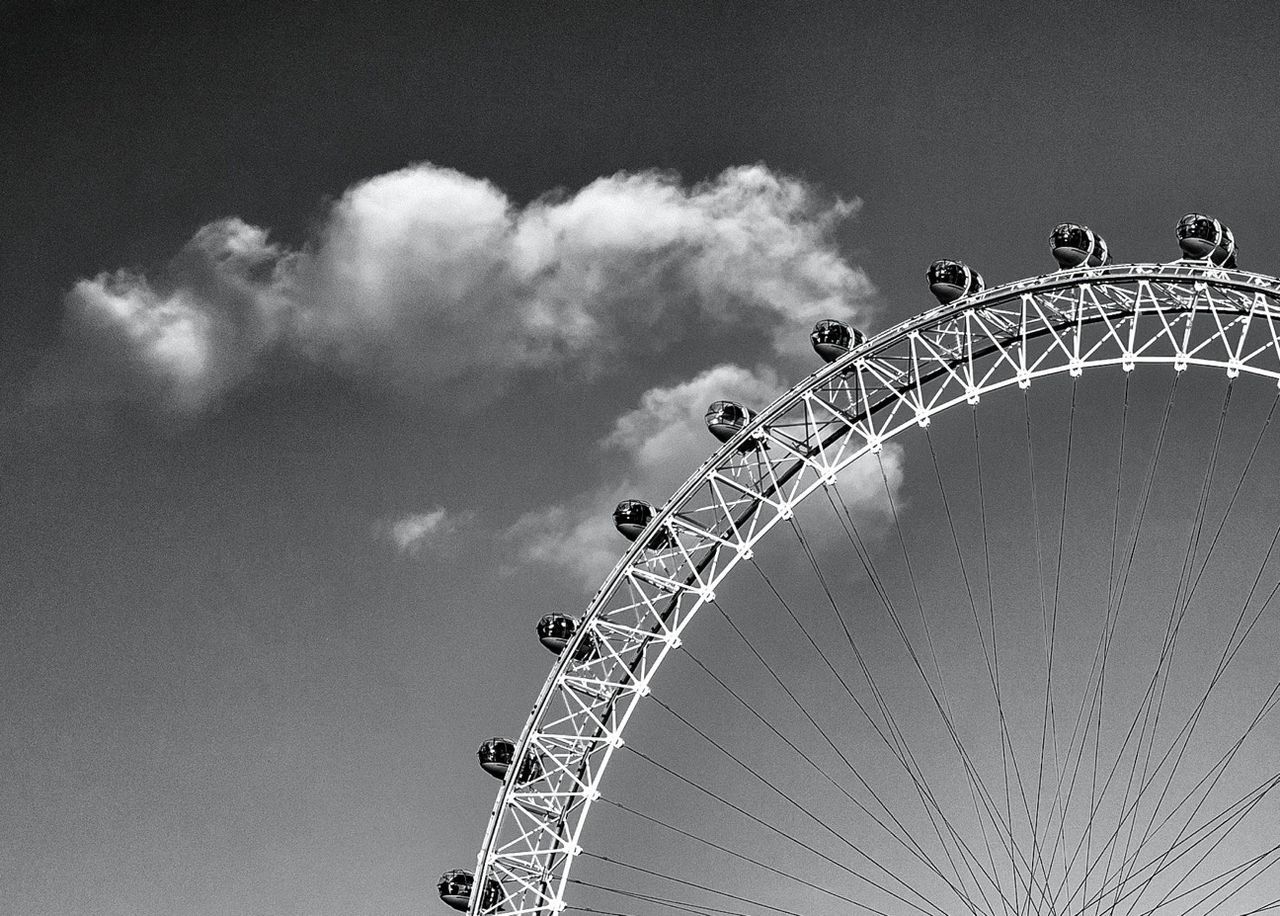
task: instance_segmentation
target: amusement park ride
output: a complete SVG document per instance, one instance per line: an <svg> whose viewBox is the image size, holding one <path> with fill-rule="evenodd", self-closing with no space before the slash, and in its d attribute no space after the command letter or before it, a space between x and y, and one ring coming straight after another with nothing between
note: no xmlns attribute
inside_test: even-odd
<svg viewBox="0 0 1280 916"><path fill-rule="evenodd" d="M720 609L715 592L735 566L753 567L757 545L774 526L792 527L833 608L838 604L796 519L798 503L816 493L832 503L839 475L860 459L876 462L893 436L928 428L934 416L1002 389L1027 391L1034 380L1107 366L1123 369L1125 421L1129 414L1128 376L1137 365L1170 365L1179 376L1190 366L1225 370L1229 388L1241 374L1280 381L1280 280L1237 269L1235 236L1219 220L1193 212L1176 225L1182 259L1162 264L1114 264L1105 239L1086 226L1064 222L1049 237L1058 271L988 289L980 273L958 260L936 260L926 275L938 305L872 337L840 320L819 320L810 338L824 366L763 409L719 399L706 410L706 428L722 446L660 508L636 498L618 503L612 522L631 545L581 615L549 613L536 624L537 637L557 658L519 738L491 737L477 751L481 769L502 782L473 871L452 869L439 880L439 896L453 909L474 914L552 914L574 909L606 914L575 899L584 883L569 877L575 861L591 855L582 833L609 761L625 746L623 731L700 607ZM1125 796L1117 808L1099 785L1104 718L1106 652L1122 630L1116 623L1124 591L1109 588L1097 653L1103 660L1084 683L1076 774L1086 770L1091 717L1098 716L1093 756L1095 792L1082 815L1063 794L1077 733L1057 770L1058 787L1044 815L1039 776L1020 827L1009 793L1009 763L1018 764L1016 738L1001 736L998 757L984 765L964 742L964 713L952 708L926 621L930 661L884 601L910 658L902 663L923 685L923 705L936 716L965 805L973 802L968 839L946 803L932 794L907 738L896 729L890 693L845 628L878 713L867 714L910 790L905 796L928 816L909 828L891 789L878 789L875 773L848 766L867 794L857 800L817 764L814 771L880 825L879 844L856 849L862 897L801 879L788 903L811 913L813 891L835 899L841 911L998 914L1174 913L1203 888L1234 894L1254 888L1280 853L1270 791L1280 780L1263 762L1252 765L1268 777L1229 804L1203 807L1237 752L1197 784L1166 827L1156 819L1172 806L1178 763L1202 752L1193 741L1209 691L1173 742L1178 760L1168 766L1156 746L1155 687L1139 708L1143 723ZM620 891L644 912L665 910L713 915L794 911L722 890L716 905L632 889ZM641 812L646 820L780 876L793 869L759 861ZM1148 721L1151 729L1141 773L1169 774L1145 828L1137 812L1158 792L1136 782ZM975 605L974 620L1000 704L999 672L987 655L996 645L995 610L985 631ZM1170 685L1178 626L1169 627L1152 683ZM1049 712L1030 727L1045 767ZM935 884L904 876L884 850L892 849ZM867 562L846 506L842 526L860 561ZM990 788L987 772L1005 768L1004 795ZM1199 577L1173 600L1184 616ZM1033 497L1037 566L1041 564L1039 504ZM1112 534L1112 573L1126 552ZM1043 678L1053 681L1055 660L1050 642ZM832 674L841 677L817 640L809 639ZM991 714L998 734L1007 728L1003 706ZM1103 812L1114 815L1108 838L1096 823ZM1171 878L1174 861L1188 867L1180 885ZM1258 839L1267 852L1235 842L1241 835ZM1207 470L1200 504L1207 503L1212 476ZM1250 730L1271 711L1272 692ZM1043 706L1053 708L1052 686L1044 686ZM1071 439L1067 438L1065 475L1071 473ZM1136 904L1146 894L1162 898L1153 906ZM795 699L763 657L767 673ZM1209 681L1217 685L1234 652ZM1202 543L1196 528L1191 567ZM767 576L768 590L791 609Z"/></svg>

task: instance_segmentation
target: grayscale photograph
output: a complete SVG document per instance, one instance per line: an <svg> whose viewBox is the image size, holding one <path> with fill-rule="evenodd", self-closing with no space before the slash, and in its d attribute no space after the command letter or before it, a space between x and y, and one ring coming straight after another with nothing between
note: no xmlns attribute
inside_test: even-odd
<svg viewBox="0 0 1280 916"><path fill-rule="evenodd" d="M1280 88L1280 4L1257 2L1153 3L420 0L0 0L0 684L0 915L35 916L1280 916Z"/></svg>

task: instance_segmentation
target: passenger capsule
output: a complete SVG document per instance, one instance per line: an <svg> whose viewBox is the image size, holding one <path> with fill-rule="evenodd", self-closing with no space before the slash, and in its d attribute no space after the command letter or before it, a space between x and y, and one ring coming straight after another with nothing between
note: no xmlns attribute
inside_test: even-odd
<svg viewBox="0 0 1280 916"><path fill-rule="evenodd" d="M1177 234L1179 245L1185 256L1192 259L1208 260L1217 265L1232 268L1236 267L1237 248L1233 234L1229 228L1217 219L1198 213L1190 213L1181 218L1177 226Z"/></svg>
<svg viewBox="0 0 1280 916"><path fill-rule="evenodd" d="M468 910L474 885L474 874L466 869L455 869L447 872L439 879L438 888L441 899L452 908L464 912ZM491 912L499 906L503 897L501 885L495 879L487 879L481 905L481 912Z"/></svg>
<svg viewBox="0 0 1280 916"><path fill-rule="evenodd" d="M927 277L931 291L941 304L948 304L966 296L981 292L986 286L980 274L960 261L943 259L933 262L927 272Z"/></svg>
<svg viewBox="0 0 1280 916"><path fill-rule="evenodd" d="M580 626L580 621L567 615L553 613L545 616L540 620L537 629L540 640L544 646L557 655L562 654L567 645L572 641ZM575 652L574 661L584 663L599 657L599 641L594 634L588 633Z"/></svg>
<svg viewBox="0 0 1280 916"><path fill-rule="evenodd" d="M515 748L514 742L506 738L496 737L488 740L481 744L477 752L481 768L486 772L495 777L500 779L504 778L513 760Z"/></svg>
<svg viewBox="0 0 1280 916"><path fill-rule="evenodd" d="M636 499L627 499L619 503L614 510L613 517L615 526L620 533L629 540L635 541L652 520L655 515L653 507L644 501Z"/></svg>
<svg viewBox="0 0 1280 916"><path fill-rule="evenodd" d="M515 756L515 743L508 738L492 738L480 745L477 754L482 769L496 778L503 779L509 771ZM535 756L526 756L520 767L516 781L516 785L525 785L538 779L544 774L540 760Z"/></svg>
<svg viewBox="0 0 1280 916"><path fill-rule="evenodd" d="M1050 239L1052 253L1062 269L1085 266L1096 267L1108 264L1111 259L1106 241L1097 233L1085 226L1072 223L1061 223L1053 230Z"/></svg>
<svg viewBox="0 0 1280 916"><path fill-rule="evenodd" d="M708 429L720 442L727 442L747 425L754 416L753 412L738 403L725 400L714 401L709 407L705 415L705 421Z"/></svg>
<svg viewBox="0 0 1280 916"><path fill-rule="evenodd" d="M816 324L810 335L813 348L824 361L832 362L859 345L865 340L865 335L859 330L842 321L834 319L823 319Z"/></svg>
<svg viewBox="0 0 1280 916"><path fill-rule="evenodd" d="M557 655L563 652L565 647L575 634L578 626L577 620L569 615L552 613L543 617L537 624L537 634L543 646Z"/></svg>
<svg viewBox="0 0 1280 916"><path fill-rule="evenodd" d="M630 541L636 540L655 516L655 511L651 505L641 500L630 499L619 502L613 514L613 520L618 531ZM651 537L646 547L655 550L670 546L672 542L669 534L665 531L659 531Z"/></svg>

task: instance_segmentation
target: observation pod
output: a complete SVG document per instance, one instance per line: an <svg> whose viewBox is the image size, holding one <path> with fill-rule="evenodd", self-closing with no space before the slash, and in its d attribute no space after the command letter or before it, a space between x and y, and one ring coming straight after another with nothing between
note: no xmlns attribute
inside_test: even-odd
<svg viewBox="0 0 1280 916"><path fill-rule="evenodd" d="M615 526L620 533L630 541L635 541L652 520L655 514L653 507L646 502L636 499L627 499L619 503L614 510L613 519Z"/></svg>
<svg viewBox="0 0 1280 916"><path fill-rule="evenodd" d="M705 415L706 426L713 436L722 443L730 440L748 424L755 414L740 404L725 400L717 400L709 406Z"/></svg>
<svg viewBox="0 0 1280 916"><path fill-rule="evenodd" d="M578 623L576 619L568 615L556 613L551 613L543 617L538 623L536 629L538 637L543 646L557 655L561 653L577 631Z"/></svg>
<svg viewBox="0 0 1280 916"><path fill-rule="evenodd" d="M823 319L816 324L810 335L812 346L819 356L826 362L833 362L855 347L859 346L865 339L865 335L859 330L842 321L834 319Z"/></svg>
<svg viewBox="0 0 1280 916"><path fill-rule="evenodd" d="M1050 246L1054 257L1063 270L1081 266L1098 267L1110 263L1111 259L1106 241L1098 234L1086 226L1072 223L1061 223L1053 231L1050 238Z"/></svg>
<svg viewBox="0 0 1280 916"><path fill-rule="evenodd" d="M445 873L439 880L438 889L441 899L453 909L464 912L468 910L474 885L474 875L470 871L463 869L455 869ZM481 911L486 912L494 911L502 900L502 890L500 885L495 879L487 879L481 903Z"/></svg>
<svg viewBox="0 0 1280 916"><path fill-rule="evenodd" d="M477 752L481 768L496 778L504 779L509 771L515 757L515 743L507 738L495 737L481 744ZM516 780L516 785L525 785L538 779L543 775L542 765L536 756L528 756L520 765Z"/></svg>
<svg viewBox="0 0 1280 916"><path fill-rule="evenodd" d="M506 774L514 757L515 745L509 738L495 737L486 741L479 746L477 753L481 768L486 772L497 778L502 779Z"/></svg>
<svg viewBox="0 0 1280 916"><path fill-rule="evenodd" d="M960 261L943 259L932 263L927 272L927 277L931 291L941 304L948 304L966 296L978 293L985 289L985 284L980 274Z"/></svg>
<svg viewBox="0 0 1280 916"><path fill-rule="evenodd" d="M577 633L580 625L578 620L568 615L553 613L542 617L537 626L537 632L540 640L545 647L557 655L561 654ZM575 662L584 663L599 657L599 642L595 634L588 633L573 656Z"/></svg>
<svg viewBox="0 0 1280 916"><path fill-rule="evenodd" d="M628 499L619 503L613 513L614 524L618 531L630 541L635 541L656 515L654 508L645 501L634 499ZM661 549L671 544L670 536L663 530L653 535L646 546L649 549Z"/></svg>
<svg viewBox="0 0 1280 916"><path fill-rule="evenodd" d="M1228 227L1215 218L1196 213L1189 213L1180 220L1176 229L1179 245L1186 258L1208 260L1217 265L1230 268L1236 267L1237 249L1233 233Z"/></svg>

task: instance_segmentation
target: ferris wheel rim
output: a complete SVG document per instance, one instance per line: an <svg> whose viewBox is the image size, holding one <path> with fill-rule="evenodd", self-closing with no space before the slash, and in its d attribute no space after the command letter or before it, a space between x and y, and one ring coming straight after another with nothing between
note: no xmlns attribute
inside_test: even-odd
<svg viewBox="0 0 1280 916"><path fill-rule="evenodd" d="M610 597L627 581L628 572L643 566L653 535L678 530L681 511L703 483L738 457L743 444L769 430L771 424L808 395L915 335L964 315L994 314L1004 305L1062 291L1156 283L1194 290L1214 289L1254 295L1254 307L1263 306L1257 314L1271 324L1276 358L1280 361L1280 278L1185 259L1163 264L1117 264L1066 269L997 286L915 315L867 338L838 359L797 382L754 415L733 438L714 451L656 511L647 529L631 544L591 598L581 619L577 637L561 653L546 679L516 743L512 766L496 797L477 858L475 885L482 888L493 877L494 845L518 786L512 777L533 746L533 735L566 671L574 666L574 647L601 617ZM544 869L541 888L521 882L523 892L532 892L539 902L530 908L502 908L504 912L558 912L565 907L563 892L569 871L583 848L577 843L593 802L601 796L597 788L638 700L647 693L647 689L632 700L611 730L600 724L593 741L612 730L593 772L592 787L582 793L575 829L563 841L554 891L547 884L552 869ZM1191 366L1226 370L1229 376L1242 373L1280 380L1280 367L1268 371L1250 363L1204 356L1140 355L1082 360L1076 366L1060 365L1037 369L1021 377L1010 377L976 387L979 396L1014 385L1027 387L1033 379L1111 366L1132 369L1136 364L1173 365L1178 373ZM649 678L679 641L678 636L665 642L647 668ZM867 446L839 468L906 431L908 424L884 435L875 448ZM481 907L482 894L472 894L469 912L474 916L494 912L495 907ZM955 398L929 408L927 418L964 403L965 398ZM561 810L555 828L563 835L568 811ZM781 514L759 532L752 544L782 519ZM791 505L797 505L818 489L813 485ZM727 563L725 574L744 558L741 554ZM699 601L681 626L692 618L704 601ZM1050 333L1047 323L1037 336Z"/></svg>

